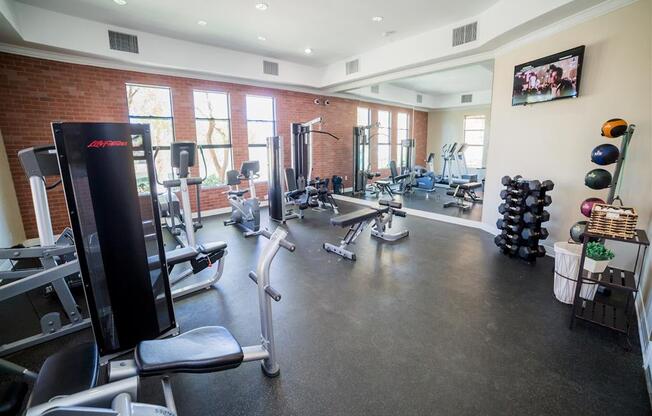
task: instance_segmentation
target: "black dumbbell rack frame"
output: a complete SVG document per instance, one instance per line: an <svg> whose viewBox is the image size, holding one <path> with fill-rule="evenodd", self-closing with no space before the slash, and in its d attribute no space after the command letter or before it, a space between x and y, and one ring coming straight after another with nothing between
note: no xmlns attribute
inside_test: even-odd
<svg viewBox="0 0 652 416"><path fill-rule="evenodd" d="M506 213L502 214L503 227L497 227L503 232L496 237L496 245L502 237L511 245L519 248L514 253L503 246L499 246L502 252L512 257L518 257L528 262L534 263L537 257L541 256L542 251L538 242L548 236L540 238L542 231L542 224L545 220L539 219L529 224L524 223L523 217L527 212L540 216L544 213L545 207L543 201L530 206L526 206L526 200L528 196L534 196L542 200L546 198L546 189L531 190L527 187L530 181L520 178L509 182L504 190L503 194L507 194L503 199L504 206L509 209ZM525 228L530 228L537 237L533 237L528 239L522 238L521 233ZM532 250L532 254L525 256L518 254L522 247L526 247ZM519 216L519 220L515 221L509 217ZM519 231L513 231L514 228Z"/></svg>

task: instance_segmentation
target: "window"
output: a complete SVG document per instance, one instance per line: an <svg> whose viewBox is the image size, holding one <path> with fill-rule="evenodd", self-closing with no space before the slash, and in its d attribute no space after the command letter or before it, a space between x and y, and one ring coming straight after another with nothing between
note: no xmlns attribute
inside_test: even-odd
<svg viewBox="0 0 652 416"><path fill-rule="evenodd" d="M402 151L402 141L410 138L409 125L409 115L406 113L398 113L396 126L397 130L397 143L396 147L397 151L396 155L398 163L399 172L401 172L403 168L408 166L407 153Z"/></svg>
<svg viewBox="0 0 652 416"><path fill-rule="evenodd" d="M204 184L210 186L222 185L226 183L226 171L231 170L233 165L232 160L232 148L230 132L230 119L229 96L225 93L193 90L195 116L196 122L197 144L203 148L206 164L204 168L204 161L200 161L201 176L207 175Z"/></svg>
<svg viewBox="0 0 652 416"><path fill-rule="evenodd" d="M357 107L357 126L369 126L371 123L371 113L369 108L361 107ZM370 169L370 147L368 143L364 152L364 157L361 162L361 166L365 169ZM367 133L369 134L369 130Z"/></svg>
<svg viewBox="0 0 652 416"><path fill-rule="evenodd" d="M150 124L151 143L157 155L155 160L156 170L159 180L168 179L171 173L170 150L170 145L174 140L174 129L170 89L166 87L150 86L131 84L126 84L129 117L130 123Z"/></svg>
<svg viewBox="0 0 652 416"><path fill-rule="evenodd" d="M371 124L370 121L371 116L369 108L359 107L357 109L357 126L367 126Z"/></svg>
<svg viewBox="0 0 652 416"><path fill-rule="evenodd" d="M378 121L379 125L377 138L378 148L378 169L383 169L388 168L391 157L391 113L387 111L378 110Z"/></svg>
<svg viewBox="0 0 652 416"><path fill-rule="evenodd" d="M261 180L267 180L268 172L268 165L266 139L275 135L276 127L274 97L251 96L246 95L246 110L249 152L249 159L259 161L260 165L260 176Z"/></svg>
<svg viewBox="0 0 652 416"><path fill-rule="evenodd" d="M485 116L464 116L464 142L467 146L465 153L466 162L468 167L473 168L482 168L483 162L484 143L485 131Z"/></svg>

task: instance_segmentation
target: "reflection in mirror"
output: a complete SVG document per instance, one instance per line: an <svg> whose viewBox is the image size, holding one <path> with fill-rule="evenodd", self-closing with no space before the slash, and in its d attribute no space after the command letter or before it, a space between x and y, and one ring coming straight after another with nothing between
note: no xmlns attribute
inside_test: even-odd
<svg viewBox="0 0 652 416"><path fill-rule="evenodd" d="M349 195L369 200L388 198L403 202L403 207L481 222L487 148L489 141L491 110L491 92L493 77L493 61L483 61L467 65L414 76L348 91L366 99L371 98L403 106L403 109L389 111L382 105L359 106L357 110L357 125L353 130L353 187ZM415 134L415 111L428 111L427 138Z"/></svg>

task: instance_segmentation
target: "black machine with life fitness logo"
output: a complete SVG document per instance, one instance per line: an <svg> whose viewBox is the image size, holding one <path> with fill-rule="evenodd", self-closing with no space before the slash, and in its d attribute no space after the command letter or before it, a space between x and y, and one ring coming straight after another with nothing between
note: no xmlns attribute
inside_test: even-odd
<svg viewBox="0 0 652 416"><path fill-rule="evenodd" d="M36 378L25 415L113 415L118 416L177 415L169 376L179 373L209 373L235 368L244 362L259 362L266 377L276 377L280 371L275 350L270 301L280 301L281 296L270 284L270 265L281 247L294 252L295 246L286 240L287 232L279 227L273 234L265 230L262 234L271 241L261 251L256 270L248 273L257 288L261 326L261 343L243 347L226 328L219 326L200 327L170 338L159 339L177 332L167 265L174 260L164 251L157 192L148 192L156 186L149 126L114 123L54 123L53 128L70 219L75 239L79 266L92 321L95 342L81 343L62 350L47 358ZM140 379L160 377L165 406L138 402ZM134 359L114 360L132 349ZM147 221L152 221L154 237L150 239ZM189 251L184 257L193 257Z"/></svg>

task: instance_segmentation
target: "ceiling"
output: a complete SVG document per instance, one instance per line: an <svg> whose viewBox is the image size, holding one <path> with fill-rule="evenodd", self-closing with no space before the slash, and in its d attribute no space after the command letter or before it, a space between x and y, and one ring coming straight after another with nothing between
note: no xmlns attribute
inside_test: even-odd
<svg viewBox="0 0 652 416"><path fill-rule="evenodd" d="M498 0L406 0L400 1L378 0L262 0L270 6L265 12L255 9L256 0L128 0L125 6L118 5L112 0L15 0L53 11L123 27L196 42L317 66L332 63L394 41L446 25L478 14L493 5ZM371 20L372 16L383 16L384 20L378 23ZM308 47L315 51L309 56L303 52ZM205 26L198 25L199 19L208 22ZM396 32L388 36L382 34L391 31ZM258 36L266 37L265 41L258 40Z"/></svg>
<svg viewBox="0 0 652 416"><path fill-rule="evenodd" d="M476 91L482 91L491 89L493 77L493 63L490 61L432 73L390 82L390 84L418 92L435 96L449 94L455 94Z"/></svg>

